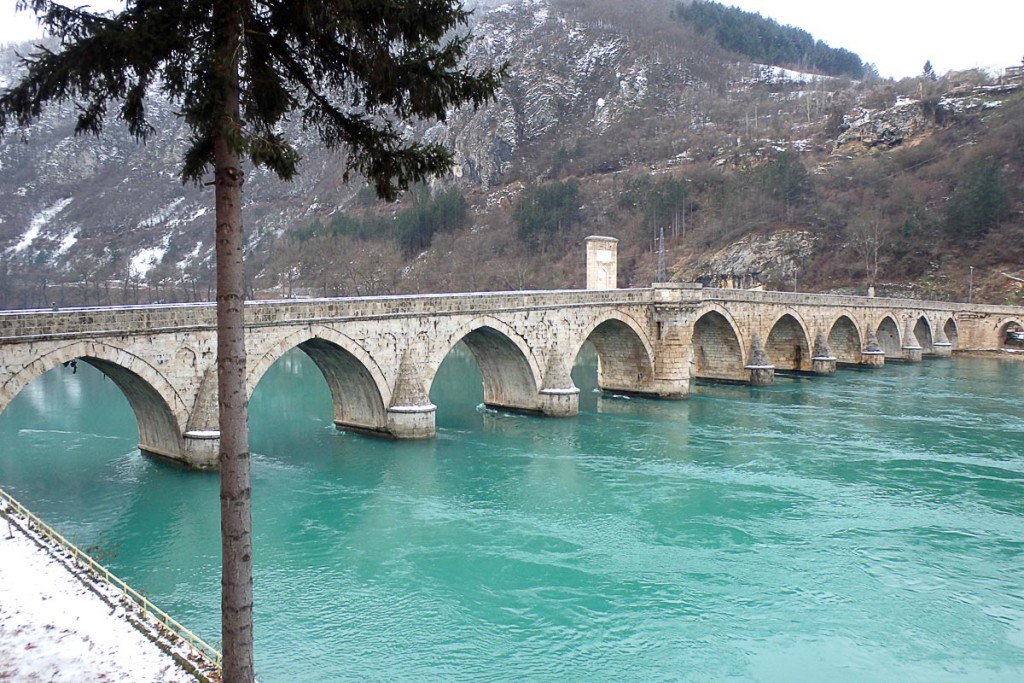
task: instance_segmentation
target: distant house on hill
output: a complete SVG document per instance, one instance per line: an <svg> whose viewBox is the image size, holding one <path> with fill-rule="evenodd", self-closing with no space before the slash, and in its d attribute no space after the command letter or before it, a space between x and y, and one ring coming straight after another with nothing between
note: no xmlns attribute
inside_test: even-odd
<svg viewBox="0 0 1024 683"><path fill-rule="evenodd" d="M1024 65L1020 65L1018 66L1014 66L1006 67L1003 78L1003 83L1024 83Z"/></svg>

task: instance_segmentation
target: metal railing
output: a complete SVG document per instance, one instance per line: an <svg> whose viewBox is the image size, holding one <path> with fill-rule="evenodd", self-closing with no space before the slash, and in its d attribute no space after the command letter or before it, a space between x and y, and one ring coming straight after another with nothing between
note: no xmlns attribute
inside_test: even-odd
<svg viewBox="0 0 1024 683"><path fill-rule="evenodd" d="M221 653L201 639L124 582L37 517L4 490L0 488L0 502L4 502L15 513L26 520L33 531L46 538L68 553L91 572L93 576L104 582L135 603L142 613L144 619L151 619L168 631L185 642L210 665L215 667L219 673L222 668L222 657Z"/></svg>

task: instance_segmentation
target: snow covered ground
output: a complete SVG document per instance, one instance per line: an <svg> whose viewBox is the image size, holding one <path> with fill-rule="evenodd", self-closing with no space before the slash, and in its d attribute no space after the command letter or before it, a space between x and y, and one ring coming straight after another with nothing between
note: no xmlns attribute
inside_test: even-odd
<svg viewBox="0 0 1024 683"><path fill-rule="evenodd" d="M24 528L23 520L17 517L12 525L0 515L0 683L58 682L65 683L130 681L134 683L194 683L198 680L126 620L127 612L111 589L101 583L96 585L97 590L113 597L108 604L75 575L82 573L38 545Z"/></svg>

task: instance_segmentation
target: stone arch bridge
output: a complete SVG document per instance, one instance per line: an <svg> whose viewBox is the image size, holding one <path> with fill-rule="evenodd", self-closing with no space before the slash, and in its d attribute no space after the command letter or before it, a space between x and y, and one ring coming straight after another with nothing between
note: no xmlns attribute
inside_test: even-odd
<svg viewBox="0 0 1024 683"><path fill-rule="evenodd" d="M832 374L837 364L883 365L886 360L920 361L924 355L946 356L956 350L992 350L1000 347L1007 328L1024 323L1024 309L922 301L703 288L687 285L657 285L649 289L548 291L249 302L246 306L247 387L250 395L267 369L287 351L299 347L318 365L331 390L337 427L397 438L433 437L435 408L427 398L435 373L451 349L461 341L472 351L482 375L487 406L551 416L572 416L578 412L578 392L569 374L583 344L592 343L599 357L599 386L604 390L665 398L685 398L694 379L770 384L776 371ZM137 420L142 451L200 469L215 469L218 449L214 306L208 303L146 306L0 312L0 412L27 385L48 370L74 360L90 363L112 379L126 395Z"/></svg>

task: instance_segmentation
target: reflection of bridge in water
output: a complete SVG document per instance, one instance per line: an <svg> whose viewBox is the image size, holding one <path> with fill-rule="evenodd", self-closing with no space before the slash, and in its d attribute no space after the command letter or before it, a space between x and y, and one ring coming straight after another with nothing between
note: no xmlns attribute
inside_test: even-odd
<svg viewBox="0 0 1024 683"><path fill-rule="evenodd" d="M1010 326L1024 322L1024 309L908 300L701 288L687 285L657 285L650 289L547 291L260 302L246 304L249 395L271 364L292 348L301 348L321 369L333 396L335 422L339 427L399 438L428 438L434 435L434 410L427 396L436 371L453 346L462 340L472 352L483 376L486 405L550 416L570 416L578 413L578 392L569 374L584 342L591 341L599 357L599 385L603 390L666 398L686 397L692 378L769 384L777 371L830 375L838 364L878 366L889 360L916 362L929 355L946 356L957 350L993 350L1000 347ZM215 310L210 303L0 312L0 412L32 379L75 358L90 363L117 383L134 409L143 451L203 469L216 466L217 424Z"/></svg>

